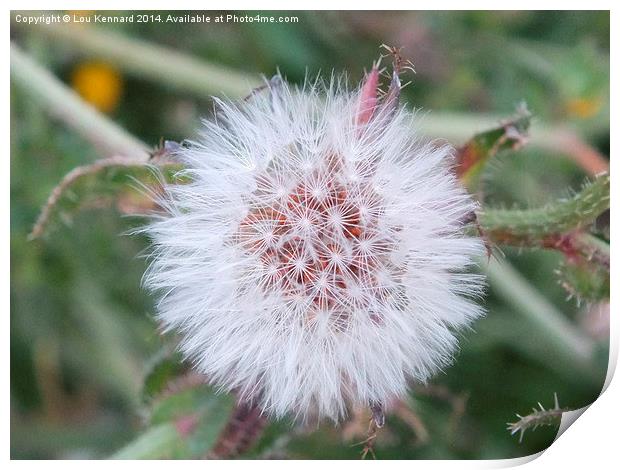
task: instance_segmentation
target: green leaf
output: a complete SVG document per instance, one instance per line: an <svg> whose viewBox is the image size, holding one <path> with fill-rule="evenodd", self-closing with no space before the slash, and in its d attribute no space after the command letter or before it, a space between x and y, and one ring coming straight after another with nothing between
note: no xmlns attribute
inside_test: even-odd
<svg viewBox="0 0 620 470"><path fill-rule="evenodd" d="M155 405L151 414L149 427L141 436L111 457L119 459L139 459L143 458L158 459L164 458L189 459L205 457L217 441L220 434L226 425L234 406L234 398L228 395L217 394L207 385L199 385L165 397L159 400Z"/></svg>
<svg viewBox="0 0 620 470"><path fill-rule="evenodd" d="M111 459L157 459L166 457L171 458L178 453L181 442L180 441L178 432L173 424L167 423L152 428L128 445L113 455Z"/></svg>
<svg viewBox="0 0 620 470"><path fill-rule="evenodd" d="M530 125L531 115L523 104L517 110L517 114L496 128L477 134L464 145L457 150L457 174L465 185L473 191L477 186L484 167L489 160L501 151L511 149L515 150L521 148L527 141L527 133Z"/></svg>
<svg viewBox="0 0 620 470"><path fill-rule="evenodd" d="M142 396L144 402L149 402L164 391L167 385L172 378L176 377L185 370L181 355L178 351L170 351L170 348L162 348L151 361L150 366L146 374L143 385Z"/></svg>
<svg viewBox="0 0 620 470"><path fill-rule="evenodd" d="M140 159L121 157L111 157L86 165L77 167L67 174L51 193L39 216L30 234L31 239L40 237L51 227L62 223L69 224L73 215L79 210L86 208L96 208L108 206L115 202L118 210L125 213L145 213L154 209L155 205L148 192L157 192L163 181L176 181L176 174L181 169L181 165L169 163L155 165L146 163Z"/></svg>

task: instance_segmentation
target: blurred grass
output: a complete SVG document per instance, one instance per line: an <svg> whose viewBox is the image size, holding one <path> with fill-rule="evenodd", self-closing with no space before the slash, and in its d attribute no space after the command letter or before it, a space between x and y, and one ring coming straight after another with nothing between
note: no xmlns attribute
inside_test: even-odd
<svg viewBox="0 0 620 470"><path fill-rule="evenodd" d="M22 87L11 86L11 449L12 458L105 458L139 434L143 417L138 396L148 360L162 344L152 317L152 300L140 289L145 239L120 235L140 221L121 216L113 208L94 208L81 213L45 239L28 243L26 237L50 191L71 168L98 158L94 148L43 113L35 100ZM536 118L532 126L554 124L576 128L600 152L609 153L609 13L602 12L292 12L300 17L299 24L195 25L104 25L100 27L166 46L243 73L272 75L278 67L290 80L300 82L308 72L346 71L354 84L377 56L379 43L403 45L417 72L403 94L407 104L434 112L486 113L509 116L518 102L525 100ZM601 385L583 380L561 358L549 357L545 337L491 289L487 300L488 316L462 335L461 350L453 365L432 382L458 396L468 395L464 415L455 420L455 410L444 398L413 393L412 406L428 429L430 441L420 444L410 426L393 416L376 449L379 458L505 458L529 454L547 447L555 435L552 428L527 433L522 444L505 430L505 424L540 401L549 406L556 391L562 406L577 408L594 401ZM486 204L536 206L578 189L586 173L572 161L545 150L527 148L517 153L507 152L494 161L482 177ZM179 140L192 135L200 117L212 111L208 100L132 75L122 75L124 94L110 117L144 142L155 144L162 138ZM506 256L538 291L576 325L585 320L584 308L567 301L554 272L561 256L555 252L504 250ZM292 436L282 452L297 458L358 458L360 449L327 424L309 435ZM12 38L68 84L73 71L86 59L66 45L49 41L27 29L13 28ZM286 423L272 423L253 455L270 451L289 430ZM596 341L596 370L602 380L607 362L607 337Z"/></svg>

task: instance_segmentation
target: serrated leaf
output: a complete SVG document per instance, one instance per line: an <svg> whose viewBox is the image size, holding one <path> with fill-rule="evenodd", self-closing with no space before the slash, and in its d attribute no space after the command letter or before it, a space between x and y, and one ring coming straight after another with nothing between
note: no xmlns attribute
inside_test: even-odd
<svg viewBox="0 0 620 470"><path fill-rule="evenodd" d="M518 108L516 116L504 122L499 126L490 130L477 134L464 145L457 150L457 174L465 185L471 189L475 189L479 181L483 168L489 160L501 151L521 148L527 141L527 133L530 125L531 115L524 105Z"/></svg>
<svg viewBox="0 0 620 470"><path fill-rule="evenodd" d="M38 238L48 231L50 227L69 223L76 212L83 208L106 207L115 203L118 210L125 213L146 213L154 208L154 203L148 192L157 192L163 181L173 181L177 172L181 169L181 165L170 163L153 165L137 159L121 157L113 157L76 168L66 175L51 193L29 237Z"/></svg>

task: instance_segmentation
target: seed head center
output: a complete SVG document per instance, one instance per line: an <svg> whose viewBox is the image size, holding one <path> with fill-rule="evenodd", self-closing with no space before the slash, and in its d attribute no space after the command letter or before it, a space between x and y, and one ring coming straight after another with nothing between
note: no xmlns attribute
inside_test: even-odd
<svg viewBox="0 0 620 470"><path fill-rule="evenodd" d="M385 248L389 242L378 230L381 202L371 183L358 177L354 182L334 175L332 168L323 172L316 171L311 178L304 179L284 194L274 191L275 196L268 203L255 204L239 225L238 240L241 247L257 261L259 272L263 272L261 286L266 294L277 293L288 299L301 300L312 318L323 311L342 320L352 310L383 294L377 273L385 267ZM315 181L322 181L321 191L316 190ZM373 253L372 246L382 248Z"/></svg>

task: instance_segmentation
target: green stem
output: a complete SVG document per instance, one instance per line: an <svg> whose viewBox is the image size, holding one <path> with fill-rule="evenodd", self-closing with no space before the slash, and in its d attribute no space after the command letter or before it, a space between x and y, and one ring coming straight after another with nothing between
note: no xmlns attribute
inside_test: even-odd
<svg viewBox="0 0 620 470"><path fill-rule="evenodd" d="M491 289L518 313L545 334L550 346L569 362L580 374L594 382L599 379L593 364L593 357L594 345L592 340L586 336L578 329L558 310L523 278L521 274L507 262L500 263L491 261L484 269L487 275Z"/></svg>
<svg viewBox="0 0 620 470"><path fill-rule="evenodd" d="M493 209L485 209L477 216L480 226L485 235L494 241L505 244L533 246L549 246L557 242L556 237L584 228L592 224L600 214L610 208L610 179L609 174L603 174L591 183L584 186L582 190L569 199L563 199L540 208L521 210Z"/></svg>
<svg viewBox="0 0 620 470"><path fill-rule="evenodd" d="M609 243L599 239L591 234L586 232L575 232L564 239L557 248L561 249L568 257L574 260L580 259L602 268L606 270L608 275L610 270L610 247Z"/></svg>
<svg viewBox="0 0 620 470"><path fill-rule="evenodd" d="M16 45L11 42L11 76L14 82L38 100L39 104L45 108L53 115L70 126L86 139L108 155L119 155L138 158L146 161L148 157L148 146L131 135L87 104L75 93L59 81L55 76L32 60Z"/></svg>
<svg viewBox="0 0 620 470"><path fill-rule="evenodd" d="M91 27L77 27L73 25L40 25L32 32L39 32L87 55L92 55L107 60L128 73L160 82L181 90L185 90L207 98L214 94L224 94L232 98L244 97L254 88L262 84L258 78L226 67L195 59L176 50Z"/></svg>
<svg viewBox="0 0 620 470"><path fill-rule="evenodd" d="M584 244L591 247L603 255L608 259L610 258L610 245L606 242L600 239L589 233L581 233L578 238Z"/></svg>

